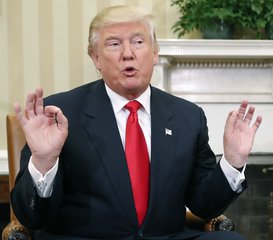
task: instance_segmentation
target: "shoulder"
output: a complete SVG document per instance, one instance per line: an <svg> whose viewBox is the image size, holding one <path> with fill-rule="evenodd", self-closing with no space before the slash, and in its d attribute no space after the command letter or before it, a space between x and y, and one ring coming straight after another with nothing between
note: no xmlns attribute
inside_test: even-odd
<svg viewBox="0 0 273 240"><path fill-rule="evenodd" d="M205 114L202 108L196 104L185 99L175 96L156 88L152 87L151 96L151 116L157 118L155 117L163 116L174 124L178 128L184 129L182 131L190 130L193 132L199 132L206 128L207 123Z"/></svg>
<svg viewBox="0 0 273 240"><path fill-rule="evenodd" d="M54 105L60 108L65 112L70 112L73 108L76 112L83 108L84 103L86 103L89 93L92 92L97 91L98 88L103 89L104 85L102 80L96 80L98 81L91 82L80 86L70 90L50 95L44 98L44 104L45 106L50 105Z"/></svg>
<svg viewBox="0 0 273 240"><path fill-rule="evenodd" d="M50 95L44 98L46 99L44 100L48 101L58 99L60 99L64 97L71 96L75 96L80 95L86 93L91 89L97 86L98 85L104 85L100 83L102 83L102 80L95 80L97 81L90 82L86 84L79 86L67 91L60 92L53 94Z"/></svg>
<svg viewBox="0 0 273 240"><path fill-rule="evenodd" d="M158 105L163 105L169 108L170 109L176 109L176 112L178 109L178 112L189 112L187 113L194 112L199 112L203 110L197 105L197 104L180 97L175 96L171 94L161 90L155 87L151 87L151 98L154 103Z"/></svg>
<svg viewBox="0 0 273 240"><path fill-rule="evenodd" d="M96 81L85 84L67 91L56 93L48 96L44 98L45 103L46 105L60 103L66 104L70 102L74 102L75 100L84 98L92 89L97 87L99 86L103 86L102 80L96 80Z"/></svg>

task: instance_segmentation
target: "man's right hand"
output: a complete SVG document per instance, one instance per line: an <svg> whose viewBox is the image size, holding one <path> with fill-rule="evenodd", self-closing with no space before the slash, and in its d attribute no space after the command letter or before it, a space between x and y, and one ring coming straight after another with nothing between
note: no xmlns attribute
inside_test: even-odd
<svg viewBox="0 0 273 240"><path fill-rule="evenodd" d="M32 161L34 165L43 175L47 172L53 167L56 162L58 158L65 141L68 135L68 121L62 112L61 109L55 106L48 106L44 107L43 102L43 88L37 88L35 92L28 94L25 107L25 115L22 111L18 103L14 103L14 109L18 120L24 132L26 139L28 145L31 151L32 155Z"/></svg>

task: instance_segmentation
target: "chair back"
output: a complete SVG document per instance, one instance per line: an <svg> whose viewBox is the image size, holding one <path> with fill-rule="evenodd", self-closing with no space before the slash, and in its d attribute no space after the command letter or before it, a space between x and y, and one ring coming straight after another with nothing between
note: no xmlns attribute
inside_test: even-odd
<svg viewBox="0 0 273 240"><path fill-rule="evenodd" d="M6 117L6 121L7 141L8 156L9 176L9 187L10 191L14 188L15 179L19 171L20 167L20 161L21 151L24 146L26 142L24 133L15 115L8 114ZM11 220L15 220L16 218L11 208L10 216Z"/></svg>

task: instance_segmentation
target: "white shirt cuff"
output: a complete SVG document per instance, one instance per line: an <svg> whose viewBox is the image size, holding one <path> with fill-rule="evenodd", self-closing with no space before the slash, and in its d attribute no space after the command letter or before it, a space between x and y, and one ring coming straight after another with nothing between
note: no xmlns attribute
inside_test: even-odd
<svg viewBox="0 0 273 240"><path fill-rule="evenodd" d="M244 166L241 172L236 169L230 165L227 161L223 155L220 161L220 165L229 183L232 190L238 193L242 191L242 183L245 179L245 174L244 174L246 166L246 163Z"/></svg>
<svg viewBox="0 0 273 240"><path fill-rule="evenodd" d="M53 189L53 182L57 172L59 161L59 159L57 159L56 163L44 176L37 170L32 162L32 157L31 157L28 165L28 169L32 178L37 191L39 196L45 198L50 197Z"/></svg>

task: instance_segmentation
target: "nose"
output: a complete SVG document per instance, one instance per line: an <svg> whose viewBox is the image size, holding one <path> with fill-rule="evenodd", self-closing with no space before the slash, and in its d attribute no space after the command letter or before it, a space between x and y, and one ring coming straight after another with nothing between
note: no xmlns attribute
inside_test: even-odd
<svg viewBox="0 0 273 240"><path fill-rule="evenodd" d="M134 58L134 52L132 47L130 43L124 43L122 54L122 60L124 61L133 60Z"/></svg>

